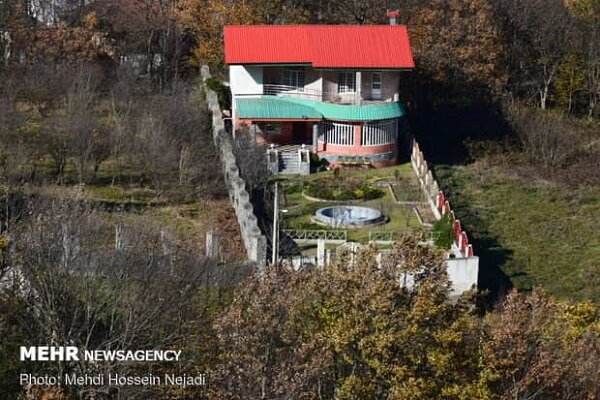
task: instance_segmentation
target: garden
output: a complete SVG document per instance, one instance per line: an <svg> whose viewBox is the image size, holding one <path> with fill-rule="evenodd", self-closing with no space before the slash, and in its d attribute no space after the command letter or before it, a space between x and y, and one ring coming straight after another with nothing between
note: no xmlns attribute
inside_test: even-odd
<svg viewBox="0 0 600 400"><path fill-rule="evenodd" d="M383 231L391 235L403 232L415 232L421 230L428 230L434 219L427 205L419 195L420 188L409 163L383 169L353 170L339 169L317 173L304 177L294 177L282 182L283 194L281 207L285 212L281 222L281 229L312 230L339 230L335 228L315 223L312 218L318 209L332 205L347 204L374 208L380 211L386 218L386 223L376 226L346 229L349 241L365 243L369 242L369 234L375 232L380 235Z"/></svg>

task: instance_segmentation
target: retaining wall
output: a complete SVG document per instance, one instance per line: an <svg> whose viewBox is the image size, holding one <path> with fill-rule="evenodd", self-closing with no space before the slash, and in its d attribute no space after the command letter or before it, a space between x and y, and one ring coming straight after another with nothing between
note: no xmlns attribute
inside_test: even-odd
<svg viewBox="0 0 600 400"><path fill-rule="evenodd" d="M436 219L441 219L442 215L449 213L453 226L454 242L449 252L449 256L446 260L448 275L453 284L453 289L454 293L461 293L477 284L479 258L474 255L473 246L469 242L469 238L467 233L462 228L460 220L455 217L446 195L440 188L431 171L428 167L427 162L416 140L413 137L411 147L411 164L433 213Z"/></svg>
<svg viewBox="0 0 600 400"><path fill-rule="evenodd" d="M219 151L224 176L230 199L235 211L248 258L252 261L256 262L259 267L265 266L267 257L267 240L261 231L251 203L249 194L246 189L245 181L241 178L233 150L232 138L226 131L217 95L204 84L204 89L208 107L212 114L212 132L214 145ZM211 77L208 66L202 66L201 71L203 82Z"/></svg>

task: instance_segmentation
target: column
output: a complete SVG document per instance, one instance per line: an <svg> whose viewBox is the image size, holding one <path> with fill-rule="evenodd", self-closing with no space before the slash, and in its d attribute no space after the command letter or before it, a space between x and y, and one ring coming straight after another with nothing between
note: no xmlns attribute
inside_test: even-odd
<svg viewBox="0 0 600 400"><path fill-rule="evenodd" d="M356 73L356 88L357 104L362 104L362 90L361 73L362 72L358 71Z"/></svg>
<svg viewBox="0 0 600 400"><path fill-rule="evenodd" d="M362 128L362 124L359 123L359 124L354 125L354 148L358 148L357 149L361 147Z"/></svg>
<svg viewBox="0 0 600 400"><path fill-rule="evenodd" d="M319 128L318 123L315 122L312 127L312 149L314 153L317 153L318 149L318 144Z"/></svg>

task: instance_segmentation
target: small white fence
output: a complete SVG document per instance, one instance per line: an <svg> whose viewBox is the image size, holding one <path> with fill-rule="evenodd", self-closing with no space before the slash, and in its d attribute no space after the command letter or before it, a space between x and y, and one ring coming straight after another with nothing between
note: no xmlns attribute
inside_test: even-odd
<svg viewBox="0 0 600 400"><path fill-rule="evenodd" d="M361 146L372 146L390 144L395 143L397 139L398 127L398 119L394 119L390 120L376 121L364 123L361 139Z"/></svg>
<svg viewBox="0 0 600 400"><path fill-rule="evenodd" d="M355 126L353 124L349 124L333 122L320 122L318 127L319 131L319 142L322 142L334 145L345 146L354 146L354 130Z"/></svg>
<svg viewBox="0 0 600 400"><path fill-rule="evenodd" d="M293 240L300 243L317 243L320 239L328 243L338 244L347 242L347 231L343 230L301 230L288 229L280 231Z"/></svg>

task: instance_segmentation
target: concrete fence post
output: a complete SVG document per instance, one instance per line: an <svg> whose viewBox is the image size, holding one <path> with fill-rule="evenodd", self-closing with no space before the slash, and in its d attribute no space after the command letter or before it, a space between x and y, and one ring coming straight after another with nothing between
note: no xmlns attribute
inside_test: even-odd
<svg viewBox="0 0 600 400"><path fill-rule="evenodd" d="M219 259L220 257L220 241L219 236L214 230L210 230L206 235L206 256L210 258Z"/></svg>

